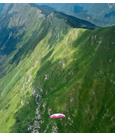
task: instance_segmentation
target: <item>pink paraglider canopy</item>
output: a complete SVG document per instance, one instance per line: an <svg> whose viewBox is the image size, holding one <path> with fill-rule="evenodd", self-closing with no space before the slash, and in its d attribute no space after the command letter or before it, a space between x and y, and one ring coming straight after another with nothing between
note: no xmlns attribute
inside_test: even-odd
<svg viewBox="0 0 118 133"><path fill-rule="evenodd" d="M51 119L56 118L64 118L66 116L64 114L56 113L58 114L54 114L50 116Z"/></svg>

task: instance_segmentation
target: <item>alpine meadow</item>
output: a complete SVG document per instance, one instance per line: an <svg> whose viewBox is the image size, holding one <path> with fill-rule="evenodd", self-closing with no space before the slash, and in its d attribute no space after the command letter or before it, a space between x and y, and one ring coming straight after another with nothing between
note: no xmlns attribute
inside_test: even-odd
<svg viewBox="0 0 118 133"><path fill-rule="evenodd" d="M41 4L37 3L33 4L11 3L0 3L0 133L115 133L115 4L113 3L109 4L105 3L90 4L85 3L77 4L61 4L57 3L47 4ZM59 116L62 118L55 118ZM99 8L97 8L97 4L98 4Z"/></svg>

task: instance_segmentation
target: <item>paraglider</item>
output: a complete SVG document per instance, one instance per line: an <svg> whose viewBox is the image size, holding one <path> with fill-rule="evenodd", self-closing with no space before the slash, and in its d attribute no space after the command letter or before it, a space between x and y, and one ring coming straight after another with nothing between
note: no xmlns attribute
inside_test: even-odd
<svg viewBox="0 0 118 133"><path fill-rule="evenodd" d="M51 119L56 118L65 118L66 116L65 115L60 113L57 113L50 116Z"/></svg>
<svg viewBox="0 0 118 133"><path fill-rule="evenodd" d="M49 109L50 112L52 109Z"/></svg>

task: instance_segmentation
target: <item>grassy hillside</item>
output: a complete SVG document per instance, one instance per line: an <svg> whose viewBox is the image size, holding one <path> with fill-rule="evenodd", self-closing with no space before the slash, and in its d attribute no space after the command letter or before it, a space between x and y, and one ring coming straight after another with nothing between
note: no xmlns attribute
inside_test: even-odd
<svg viewBox="0 0 118 133"><path fill-rule="evenodd" d="M26 31L19 43L16 43L16 49L12 51L6 60L8 65L2 69L6 74L0 78L0 133L25 133L30 132L53 133L97 133L95 132L104 133L115 133L115 27L98 28L93 30L78 28L73 28L65 22L66 21L51 14L42 18L40 22L35 19L32 19L32 23L29 22L30 26ZM66 115L66 118L61 119L50 119L50 115L58 112ZM36 13L36 10L33 10L31 5L31 9ZM52 111L48 112L51 107Z"/></svg>
<svg viewBox="0 0 118 133"><path fill-rule="evenodd" d="M55 12L48 7L39 7L33 4L5 4L3 7L3 4L0 6L4 8L1 9L0 18L0 35L1 33L0 42L0 69L1 73L0 74L0 79L15 67L12 64L9 68L9 63L13 64L14 61L18 64L21 58L22 60L26 55L29 56L32 52L37 44L39 42L40 42L50 31L53 37L48 41L53 45L58 41L58 40L63 38L63 34L67 32L70 27L77 27L81 28L92 29L96 28L96 26L86 21L81 20L67 15Z"/></svg>
<svg viewBox="0 0 118 133"><path fill-rule="evenodd" d="M114 27L109 28L97 29L92 31L81 29L72 29L71 27L67 34L65 34L64 38L55 45L50 48L51 43L48 42L52 37L50 33L37 45L35 49L32 53L29 58L24 58L16 68L11 72L0 80L1 95L0 100L1 103L0 108L1 108L0 113L0 128L1 132L28 132L28 129L32 131L37 129L41 132L79 132L114 132L114 110L115 103L114 76ZM58 112L64 113L67 117L64 119L50 119L49 112L48 113L49 108L52 108L51 114Z"/></svg>
<svg viewBox="0 0 118 133"><path fill-rule="evenodd" d="M25 47L22 45L25 45L31 43L32 38L37 38L38 34L36 30L38 29L39 31L41 30L40 26L43 20L44 20L44 16L41 12L40 10L35 7L32 8L29 4L5 4L3 9L0 14L0 35L1 33L0 40L0 69L1 73L0 74L0 78L4 76L7 72L8 72L15 67L11 66L9 68L9 63L12 62L13 59L12 59L15 54L22 48L20 47ZM30 50L29 51L30 53Z"/></svg>

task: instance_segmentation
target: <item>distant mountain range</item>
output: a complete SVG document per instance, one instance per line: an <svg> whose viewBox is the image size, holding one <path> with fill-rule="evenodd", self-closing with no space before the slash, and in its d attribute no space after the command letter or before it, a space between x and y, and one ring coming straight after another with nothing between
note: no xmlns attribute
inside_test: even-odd
<svg viewBox="0 0 118 133"><path fill-rule="evenodd" d="M45 5L27 4L18 4L8 3L6 4L0 4L0 133L25 133L29 132L34 133L90 133L111 133L115 132L115 26L101 28L90 22L76 17L74 14L82 14L89 15L97 20L103 16L109 20L114 13L112 9L113 4L109 4L109 11L106 6L104 15L99 13L99 8L94 8L92 12L89 8L90 4L70 4L63 9L67 12L61 12L55 11L54 6L49 7L50 4ZM50 115L55 114L56 113L62 113L67 117L56 119L50 119ZM60 5L56 4L58 10L60 10ZM104 25L113 25L108 23ZM99 3L97 7L100 7Z"/></svg>
<svg viewBox="0 0 118 133"><path fill-rule="evenodd" d="M104 27L108 26L112 26L115 25L115 3L85 3L87 4L83 3L42 3L44 4L40 3L36 3L39 5L43 5L43 4L48 6L51 7L56 10L67 14L72 15L78 18L86 20L98 26Z"/></svg>

